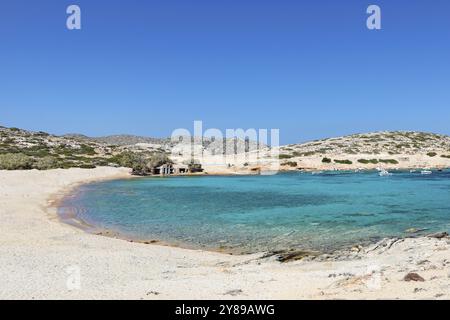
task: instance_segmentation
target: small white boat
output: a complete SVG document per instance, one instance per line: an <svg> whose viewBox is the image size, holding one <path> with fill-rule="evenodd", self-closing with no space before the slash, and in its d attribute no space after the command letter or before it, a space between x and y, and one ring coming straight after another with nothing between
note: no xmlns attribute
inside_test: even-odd
<svg viewBox="0 0 450 320"><path fill-rule="evenodd" d="M385 176L390 176L394 175L386 170L382 169L381 171L380 169L379 175L380 177Z"/></svg>
<svg viewBox="0 0 450 320"><path fill-rule="evenodd" d="M421 173L423 175L428 175L432 174L432 171L428 170L422 170Z"/></svg>
<svg viewBox="0 0 450 320"><path fill-rule="evenodd" d="M312 171L311 174L314 175L321 174L324 172L322 171Z"/></svg>
<svg viewBox="0 0 450 320"><path fill-rule="evenodd" d="M413 173L417 172L415 171L417 170L411 170L408 172Z"/></svg>

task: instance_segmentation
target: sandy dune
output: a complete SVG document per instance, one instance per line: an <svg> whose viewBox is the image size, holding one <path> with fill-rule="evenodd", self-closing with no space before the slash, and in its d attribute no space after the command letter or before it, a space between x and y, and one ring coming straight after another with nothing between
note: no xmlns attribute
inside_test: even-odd
<svg viewBox="0 0 450 320"><path fill-rule="evenodd" d="M448 239L423 238L384 242L378 248L372 247L327 258L323 257L314 261L300 261L281 264L273 257L261 259L262 255L238 256L129 242L90 234L59 221L55 208L48 208L49 200L74 185L94 180L128 177L128 169L105 168L87 170L79 169L40 171L0 171L0 299L215 299L291 299L418 298L450 298L450 247ZM417 272L425 281L403 281L404 276L409 272Z"/></svg>

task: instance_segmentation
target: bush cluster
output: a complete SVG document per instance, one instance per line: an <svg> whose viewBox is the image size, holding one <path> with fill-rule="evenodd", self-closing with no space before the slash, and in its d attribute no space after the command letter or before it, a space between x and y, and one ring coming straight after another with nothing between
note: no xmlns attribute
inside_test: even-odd
<svg viewBox="0 0 450 320"><path fill-rule="evenodd" d="M295 167L297 166L297 162L293 161L289 161L285 162L281 165L286 166Z"/></svg>
<svg viewBox="0 0 450 320"><path fill-rule="evenodd" d="M33 158L30 157L20 153L10 153L8 154L1 154L0 157L0 169L3 170L23 170L32 169L33 162Z"/></svg>
<svg viewBox="0 0 450 320"><path fill-rule="evenodd" d="M334 160L335 163L342 164L347 164L349 165L353 163L352 161L348 160Z"/></svg>
<svg viewBox="0 0 450 320"><path fill-rule="evenodd" d="M60 159L54 156L47 156L38 158L22 153L7 153L3 154L0 154L0 170L28 170L32 169L43 170L47 170L60 168L65 169L76 167L81 168L95 168L96 164L92 162L77 162L69 160L64 159Z"/></svg>

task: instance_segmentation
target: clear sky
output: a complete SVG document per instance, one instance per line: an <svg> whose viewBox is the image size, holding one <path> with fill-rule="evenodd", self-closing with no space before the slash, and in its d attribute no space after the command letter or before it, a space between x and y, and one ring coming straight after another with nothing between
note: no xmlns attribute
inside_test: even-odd
<svg viewBox="0 0 450 320"><path fill-rule="evenodd" d="M2 0L0 8L0 124L60 134L74 132L95 136L124 133L161 137L170 135L174 128L192 128L194 120L203 120L205 128L280 128L281 143L290 143L331 136L378 130L419 130L450 134L450 0L373 0L369 1L355 0L226 0L122 0L44 0L38 1ZM382 8L382 30L372 32L366 28L366 9L372 3ZM66 7L71 4L80 5L82 12L82 29L70 31L66 29Z"/></svg>

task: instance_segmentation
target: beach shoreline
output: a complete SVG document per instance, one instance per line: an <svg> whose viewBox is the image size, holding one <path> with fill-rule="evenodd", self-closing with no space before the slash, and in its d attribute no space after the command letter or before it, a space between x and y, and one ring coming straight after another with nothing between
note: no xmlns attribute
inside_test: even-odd
<svg viewBox="0 0 450 320"><path fill-rule="evenodd" d="M73 196L79 191L78 188L87 184L112 180L111 178L107 178L75 184L50 197L52 204L50 205L51 209L56 211L56 215L62 222L76 227L86 232L93 234L122 240L130 242L149 244L158 244L164 246L180 248L192 250L199 250L234 255L259 254L264 255L275 253L274 255L283 254L287 254L291 251L296 251L309 252L311 256L315 257L323 255L332 256L336 253L336 256L342 256L342 253L348 251L363 247L367 248L383 240L385 237L372 237L365 239L350 241L338 247L329 246L320 248L307 246L299 247L267 248L267 250L256 250L240 248L239 246L210 246L198 244L197 245L173 239L169 240L164 240L156 236L140 237L125 233L117 229L101 227L92 222L85 221L78 213L78 207L72 203L68 205L64 204L65 200ZM434 230L410 228L410 230L405 230L402 234L390 235L390 239L398 239L417 238L424 237L434 232ZM114 180L137 179L160 179L161 175L139 176L128 175ZM199 177L215 176L220 177L228 177L237 176L241 177L244 175L226 174L214 174L210 175L206 174L194 174L192 176ZM353 171L343 170L331 170L322 172L325 174L342 173L353 173ZM163 177L166 179L191 176L190 174L172 175ZM357 173L370 173L377 174L378 170L364 170ZM292 171L281 171L280 174L292 174ZM398 169L398 172L408 172L404 169ZM250 174L247 176L253 176L256 174ZM310 172L306 170L305 174Z"/></svg>
<svg viewBox="0 0 450 320"><path fill-rule="evenodd" d="M281 263L273 256L264 257L260 254L242 255L230 255L211 251L195 250L152 244L137 243L91 234L62 222L50 205L55 203L55 197L71 190L84 183L109 179L120 179L129 176L128 170L123 168L99 168L38 171L0 171L0 196L2 224L0 228L0 267L2 287L0 298L11 299L212 299L343 299L450 298L450 282L448 276L450 261L450 247L448 239L422 238L407 238L396 241L388 240L370 248L360 248L341 254L339 259L332 256ZM67 269L70 265L80 268L81 284L79 289L72 290L67 287ZM425 278L424 282L409 282L402 279L409 272L418 272Z"/></svg>
<svg viewBox="0 0 450 320"><path fill-rule="evenodd" d="M319 250L311 248L285 248L281 250L250 251L241 249L238 247L219 247L213 246L209 247L205 246L203 247L179 241L167 241L153 237L143 239L125 234L118 230L99 227L82 219L76 212L75 208L64 208L64 212L60 210L66 198L71 197L77 192L79 187L87 184L112 180L131 179L141 179L145 177L126 176L114 179L99 179L92 181L88 181L77 183L64 189L57 193L50 196L48 200L49 204L46 209L54 212L61 223L68 224L84 231L90 234L112 238L134 243L149 244L157 244L163 246L172 247L190 250L198 250L225 254L230 255L249 255L258 254L263 256L272 255L281 257L295 251L305 253L301 256L308 256L312 257L325 256L332 258L341 257L347 252L361 248L368 248L380 242L384 238L372 239L353 243L337 248L325 250ZM423 230L420 229L407 235L389 238L389 240L394 239L420 238L426 236ZM229 175L213 175L216 176L231 176ZM146 178L152 178L151 176Z"/></svg>

